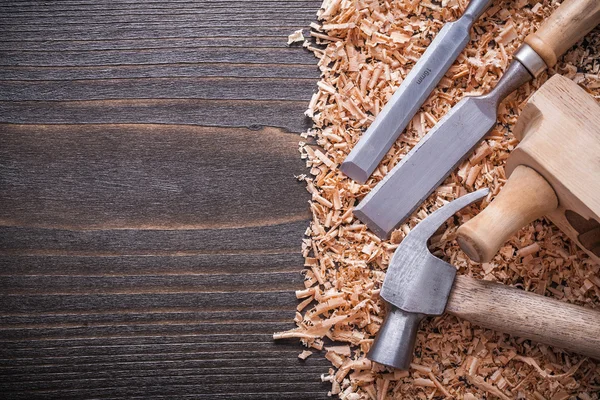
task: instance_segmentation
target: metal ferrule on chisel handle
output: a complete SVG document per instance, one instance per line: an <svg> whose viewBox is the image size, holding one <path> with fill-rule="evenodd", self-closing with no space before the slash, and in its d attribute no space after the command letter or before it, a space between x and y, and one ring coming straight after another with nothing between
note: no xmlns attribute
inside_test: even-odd
<svg viewBox="0 0 600 400"><path fill-rule="evenodd" d="M515 53L513 57L517 60L530 72L533 77L538 77L543 71L547 69L547 65L541 56L532 48L528 44L523 44Z"/></svg>

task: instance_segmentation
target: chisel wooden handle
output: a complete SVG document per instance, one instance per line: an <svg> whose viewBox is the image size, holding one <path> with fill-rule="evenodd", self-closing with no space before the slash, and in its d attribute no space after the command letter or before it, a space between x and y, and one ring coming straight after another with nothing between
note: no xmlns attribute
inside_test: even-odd
<svg viewBox="0 0 600 400"><path fill-rule="evenodd" d="M558 58L580 39L593 29L596 25L600 24L600 0L565 0L559 7L542 25L536 32L531 34L526 37L525 42L537 52L545 62L548 67L553 67L556 63Z"/></svg>
<svg viewBox="0 0 600 400"><path fill-rule="evenodd" d="M526 166L520 165L515 169L502 190L494 200L482 212L459 227L457 234L457 240L462 250L475 262L488 262L494 257L501 245L505 243L514 233L522 227L556 209L558 205L558 199L553 189L547 181L533 169Z"/></svg>
<svg viewBox="0 0 600 400"><path fill-rule="evenodd" d="M486 208L475 217L465 222L458 230L457 241L465 253L475 262L489 262L511 234L540 216L547 217L589 255L593 261L600 263L600 174L598 158L600 151L600 106L593 97L571 80L556 73L529 99L513 129L514 136L522 142L512 151L506 165L506 172L509 178L504 188Z"/></svg>
<svg viewBox="0 0 600 400"><path fill-rule="evenodd" d="M527 339L576 352L586 356L600 359L600 312L556 300L497 283L479 280L465 276L457 276L446 308L446 312L465 319L477 325Z"/></svg>

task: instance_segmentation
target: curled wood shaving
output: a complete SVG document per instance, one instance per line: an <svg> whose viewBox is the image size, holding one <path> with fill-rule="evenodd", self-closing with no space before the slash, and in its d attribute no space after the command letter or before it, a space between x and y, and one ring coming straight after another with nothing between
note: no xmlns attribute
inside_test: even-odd
<svg viewBox="0 0 600 400"><path fill-rule="evenodd" d="M311 39L303 46L316 55L322 75L305 113L315 122L313 128L301 135L300 152L311 174L299 176L313 197L310 207L313 217L301 245L305 263L305 287L297 292L300 313L295 316L296 330L274 334L274 338L298 338L308 347L323 351L333 367L321 378L332 385L330 393L344 400L459 398L544 399L574 398L599 400L600 389L600 365L595 361L554 348L473 326L468 322L446 315L424 321L418 334L414 362L410 371L394 371L365 359L387 310L378 295L392 254L404 237L419 221L444 204L477 188L490 187L490 194L481 204L464 211L432 238L435 254L456 266L461 274L498 282L591 308L600 308L600 269L556 227L544 219L532 222L512 237L489 264L473 264L459 249L454 239L457 226L473 216L496 196L506 181L504 164L518 143L511 130L528 98L555 72L568 76L600 101L600 29L596 29L563 57L555 67L510 95L500 106L497 126L458 168L387 241L380 240L352 215L353 208L463 96L485 93L495 85L526 35L533 31L560 3L548 0L495 1L471 31L471 41L364 186L347 179L337 168L400 84L444 24L461 16L468 0L416 1L325 0L318 13L319 23L311 24Z"/></svg>
<svg viewBox="0 0 600 400"><path fill-rule="evenodd" d="M496 396L503 400L510 400L510 398L495 386L487 382L480 376L471 376L467 376L467 380L472 384L484 391Z"/></svg>
<svg viewBox="0 0 600 400"><path fill-rule="evenodd" d="M554 375L549 374L545 371L541 369L536 361L532 357L515 356L515 360L524 362L534 367L536 370L542 377L547 378L559 379L571 376L576 372L586 359L585 358L581 359L578 363L570 368L566 373Z"/></svg>
<svg viewBox="0 0 600 400"><path fill-rule="evenodd" d="M298 42L303 42L305 39L303 35L302 29L298 30L289 35L288 38L287 44L290 45L293 43Z"/></svg>
<svg viewBox="0 0 600 400"><path fill-rule="evenodd" d="M298 356L298 358L304 360L309 357L309 356L313 354L313 352L308 350L303 350Z"/></svg>

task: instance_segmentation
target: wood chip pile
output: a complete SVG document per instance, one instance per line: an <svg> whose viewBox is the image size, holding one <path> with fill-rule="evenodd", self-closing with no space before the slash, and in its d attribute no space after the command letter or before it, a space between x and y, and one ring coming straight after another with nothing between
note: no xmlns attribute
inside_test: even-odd
<svg viewBox="0 0 600 400"><path fill-rule="evenodd" d="M520 89L501 103L497 127L469 157L386 242L379 239L352 215L353 208L462 96L487 92L499 80L519 45L560 4L556 1L511 0L495 3L475 24L469 44L366 184L362 186L343 176L338 167L446 21L456 20L464 11L467 0L419 1L325 0L317 15L320 22L311 24L311 39L303 45L318 56L322 77L305 113L314 120L314 128L302 135L307 139L299 147L311 174L301 176L313 198L310 207L314 217L302 245L305 262L305 288L296 292L299 301L295 330L275 334L274 338L299 338L311 351L303 351L301 359L321 350L333 366L321 379L331 382L331 394L347 400L368 399L499 398L504 399L598 399L600 395L600 363L584 357L475 326L449 315L425 320L418 335L414 363L409 371L397 371L372 363L365 357L384 318L385 308L378 294L393 252L406 234L422 219L445 203L475 189L487 187L492 191L484 202L458 215L460 225L495 198L506 179L504 163L517 142L510 131L527 99L551 74L558 73L571 78L600 100L600 29L596 29L563 57L555 68ZM522 229L504 245L491 263L473 264L455 244L456 224L450 220L445 231L433 238L435 254L456 266L461 274L502 283L591 308L600 308L600 269L561 232L547 220L539 220Z"/></svg>

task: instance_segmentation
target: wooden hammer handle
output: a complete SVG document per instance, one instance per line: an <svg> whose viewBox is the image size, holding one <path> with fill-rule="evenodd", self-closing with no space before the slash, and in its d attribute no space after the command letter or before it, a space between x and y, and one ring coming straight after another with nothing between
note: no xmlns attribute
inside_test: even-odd
<svg viewBox="0 0 600 400"><path fill-rule="evenodd" d="M600 0L565 0L559 7L542 25L536 32L531 34L526 37L525 42L537 52L545 62L548 67L553 67L556 63L558 58L579 40L600 23Z"/></svg>
<svg viewBox="0 0 600 400"><path fill-rule="evenodd" d="M589 357L600 359L600 312L556 300L497 283L479 280L465 276L457 276L446 308L446 312L470 321L477 325L520 337L573 351Z"/></svg>

